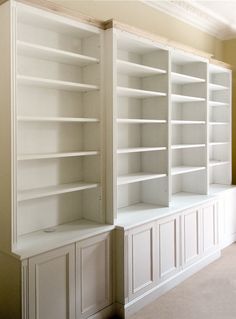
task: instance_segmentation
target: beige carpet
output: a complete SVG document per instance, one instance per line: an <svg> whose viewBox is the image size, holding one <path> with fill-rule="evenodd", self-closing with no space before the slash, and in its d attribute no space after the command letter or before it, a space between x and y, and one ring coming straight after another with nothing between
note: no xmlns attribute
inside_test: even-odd
<svg viewBox="0 0 236 319"><path fill-rule="evenodd" d="M131 317L133 319L213 319L236 319L236 244L234 244L222 251L222 257L218 260L188 279L166 294L162 296L157 300L144 308Z"/></svg>

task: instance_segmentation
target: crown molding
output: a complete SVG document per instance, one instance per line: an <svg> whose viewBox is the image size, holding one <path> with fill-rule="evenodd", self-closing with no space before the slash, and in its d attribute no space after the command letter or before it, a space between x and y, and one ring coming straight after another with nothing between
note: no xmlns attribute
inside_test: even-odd
<svg viewBox="0 0 236 319"><path fill-rule="evenodd" d="M206 8L196 3L196 1L182 0L183 1L175 0L139 0L142 2L156 9L174 17L199 29L221 40L226 40L231 39L236 37L236 29L231 27L231 26L227 21L210 11Z"/></svg>

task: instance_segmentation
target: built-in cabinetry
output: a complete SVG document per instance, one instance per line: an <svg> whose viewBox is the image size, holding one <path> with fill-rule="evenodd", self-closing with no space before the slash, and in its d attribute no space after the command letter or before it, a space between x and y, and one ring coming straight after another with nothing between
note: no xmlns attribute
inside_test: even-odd
<svg viewBox="0 0 236 319"><path fill-rule="evenodd" d="M236 240L235 188L231 185L231 70L209 60L210 55L201 56L170 46L168 42L159 42L153 37L120 27L112 27L90 18L73 17L59 7L42 7L43 1L14 0L3 3L0 8L0 51L1 55L0 94L0 317L11 319L68 319L107 318L118 313L126 317L221 255L220 249Z"/></svg>

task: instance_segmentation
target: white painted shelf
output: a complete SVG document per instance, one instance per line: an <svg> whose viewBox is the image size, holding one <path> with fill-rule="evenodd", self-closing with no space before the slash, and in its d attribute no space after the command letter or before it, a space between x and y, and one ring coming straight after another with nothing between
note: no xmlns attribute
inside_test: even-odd
<svg viewBox="0 0 236 319"><path fill-rule="evenodd" d="M22 41L17 41L17 51L19 55L27 56L35 58L53 61L61 63L76 65L81 66L85 66L91 64L99 63L99 60L93 57L88 56L75 53L56 49L39 45L26 42Z"/></svg>
<svg viewBox="0 0 236 319"><path fill-rule="evenodd" d="M189 96L176 94L171 94L171 101L174 102L182 103L195 102L199 102L207 100L205 98Z"/></svg>
<svg viewBox="0 0 236 319"><path fill-rule="evenodd" d="M118 120L117 118L117 123L126 124L164 124L168 122L166 120L144 119L123 119L119 118Z"/></svg>
<svg viewBox="0 0 236 319"><path fill-rule="evenodd" d="M166 71L161 69L143 65L127 61L121 60L117 60L117 67L118 73L126 74L132 76L142 77L151 76L159 74L164 74L168 73Z"/></svg>
<svg viewBox="0 0 236 319"><path fill-rule="evenodd" d="M32 189L18 192L18 201L24 201L34 199L57 195L74 192L98 187L99 183L89 183L82 182L78 183L72 183L53 186L42 188Z"/></svg>
<svg viewBox="0 0 236 319"><path fill-rule="evenodd" d="M207 145L205 144L175 144L177 145L172 145L171 148L174 149L182 149L193 148L204 147Z"/></svg>
<svg viewBox="0 0 236 319"><path fill-rule="evenodd" d="M29 154L19 155L18 158L19 161L28 160L34 160L47 159L64 158L71 157L90 156L97 155L100 153L97 151L81 151L79 152L68 152L58 153L40 154Z"/></svg>
<svg viewBox="0 0 236 319"><path fill-rule="evenodd" d="M117 154L136 153L134 152L143 152L160 151L165 150L168 148L166 147L137 147L135 148L125 148L119 149L117 150Z"/></svg>
<svg viewBox="0 0 236 319"><path fill-rule="evenodd" d="M229 88L225 86L217 84L211 83L209 83L209 88L212 92L213 91L228 90Z"/></svg>
<svg viewBox="0 0 236 319"><path fill-rule="evenodd" d="M117 92L118 96L123 96L127 97L140 98L157 97L166 96L166 93L151 91L144 90L131 88L123 87L117 87Z"/></svg>
<svg viewBox="0 0 236 319"><path fill-rule="evenodd" d="M210 125L229 125L229 122L216 122L212 121L214 122L209 122Z"/></svg>
<svg viewBox="0 0 236 319"><path fill-rule="evenodd" d="M215 106L220 106L218 107L223 106L228 106L229 104L224 102L214 101L209 101L208 103L210 107Z"/></svg>
<svg viewBox="0 0 236 319"><path fill-rule="evenodd" d="M202 125L207 123L204 121L194 121L190 120L192 121L188 120L172 120L171 123L173 125Z"/></svg>
<svg viewBox="0 0 236 319"><path fill-rule="evenodd" d="M222 165L226 165L231 163L228 161L223 161L215 160L211 160L210 159L209 164L211 167Z"/></svg>
<svg viewBox="0 0 236 319"><path fill-rule="evenodd" d="M175 166L177 167L172 167L171 172L172 175L176 175L188 173L194 172L206 169L206 167L202 166Z"/></svg>
<svg viewBox="0 0 236 319"><path fill-rule="evenodd" d="M182 84L199 83L204 83L205 81L205 79L200 78L183 74L174 72L171 72L171 82L174 84Z"/></svg>
<svg viewBox="0 0 236 319"><path fill-rule="evenodd" d="M65 90L72 91L85 92L90 91L97 90L100 88L96 85L84 84L65 81L55 80L36 77L26 76L22 75L18 75L17 78L19 84L21 84L31 86L43 87L47 88Z"/></svg>
<svg viewBox="0 0 236 319"><path fill-rule="evenodd" d="M228 142L211 142L209 143L211 147L212 146L223 145L226 145L230 143Z"/></svg>
<svg viewBox="0 0 236 319"><path fill-rule="evenodd" d="M17 119L18 121L23 122L67 122L90 123L99 122L99 119L95 118L79 118L61 117L42 117L24 116L18 116Z"/></svg>
<svg viewBox="0 0 236 319"><path fill-rule="evenodd" d="M164 174L158 174L150 173L140 172L138 173L128 174L120 176L118 176L117 181L117 185L123 185L127 184L132 183L143 181L165 177L168 175Z"/></svg>

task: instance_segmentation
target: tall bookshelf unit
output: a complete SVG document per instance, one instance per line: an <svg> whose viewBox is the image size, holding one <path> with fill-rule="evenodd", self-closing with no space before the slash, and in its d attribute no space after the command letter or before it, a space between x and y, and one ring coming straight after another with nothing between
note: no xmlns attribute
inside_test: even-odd
<svg viewBox="0 0 236 319"><path fill-rule="evenodd" d="M231 70L229 70L213 64L209 64L209 140L209 164L210 168L209 173L210 184L214 189L214 184L223 184L230 185L232 177L231 175L232 167L231 156L232 158L231 150L232 146L231 137L231 78Z"/></svg>
<svg viewBox="0 0 236 319"><path fill-rule="evenodd" d="M103 100L102 76L103 42L102 33L98 28L74 22L67 19L57 19L56 15L43 14L36 9L28 8L23 5L18 5L16 9L15 60L15 92L16 96L15 109L16 114L15 125L16 134L15 149L16 164L15 171L16 187L15 196L17 204L15 208L16 219L15 242L26 235L33 232L53 232L58 225L87 220L104 224L105 220L103 205L103 171L102 116Z"/></svg>
<svg viewBox="0 0 236 319"><path fill-rule="evenodd" d="M172 180L171 191L173 195L182 192L186 192L203 194L207 194L208 190L207 171L207 102L208 98L207 85L207 60L193 55L183 53L176 50L172 50L171 55L171 145L171 170Z"/></svg>
<svg viewBox="0 0 236 319"><path fill-rule="evenodd" d="M169 117L169 52L161 46L144 39L140 39L134 35L114 29L106 30L107 55L106 76L108 89L107 104L107 122L113 125L113 137L108 136L108 161L112 161L113 171L113 176L108 175L107 189L109 198L109 204L108 211L113 211L115 221L120 213L142 211L168 205L169 199L169 157L168 153L169 143L168 133Z"/></svg>

